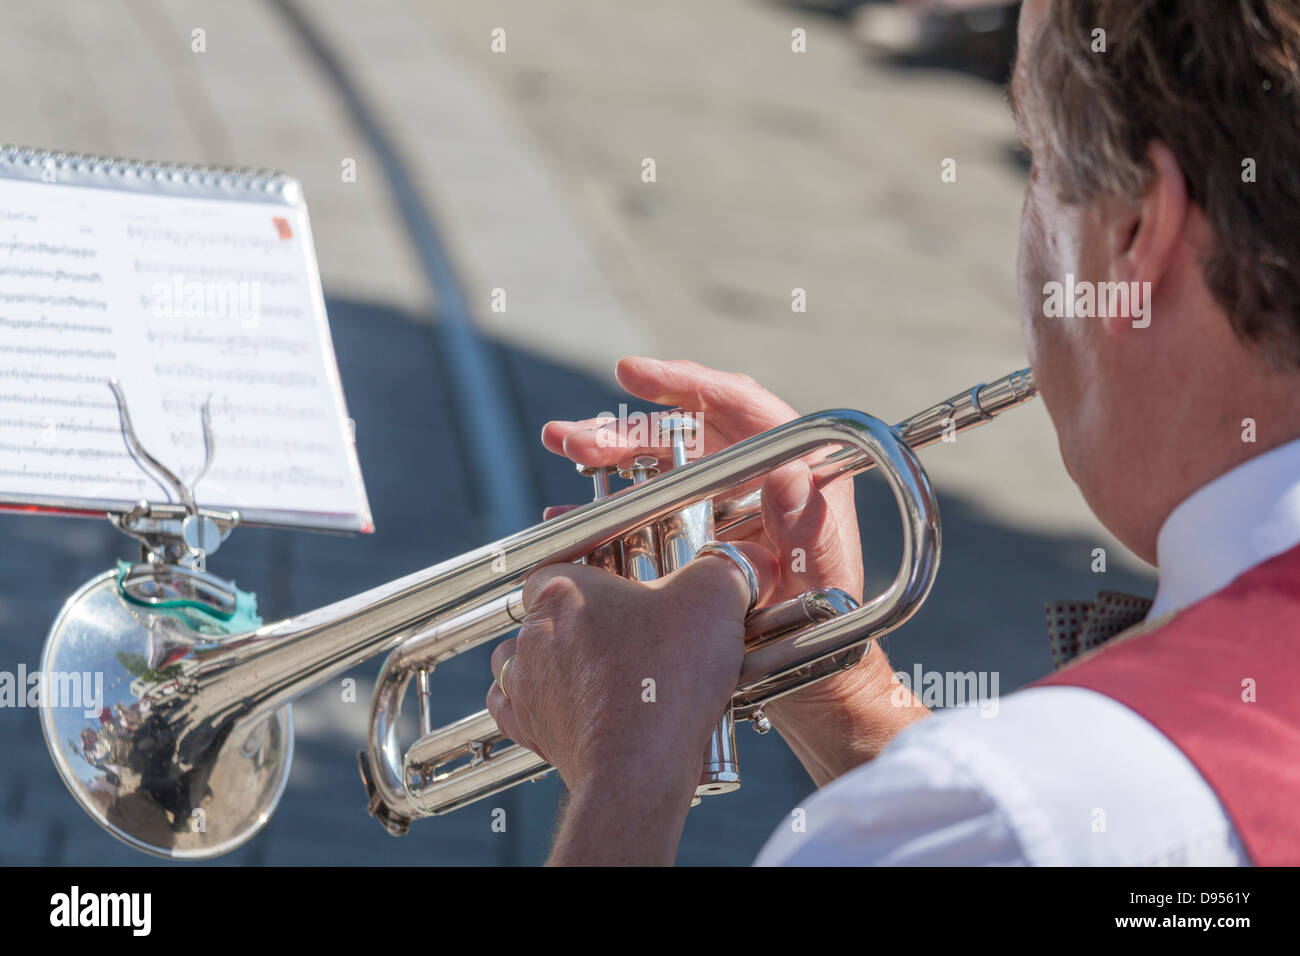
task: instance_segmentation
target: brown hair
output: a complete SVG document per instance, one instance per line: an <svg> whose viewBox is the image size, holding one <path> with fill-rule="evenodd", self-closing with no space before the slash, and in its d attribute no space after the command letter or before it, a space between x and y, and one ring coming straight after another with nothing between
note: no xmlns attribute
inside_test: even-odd
<svg viewBox="0 0 1300 956"><path fill-rule="evenodd" d="M1191 200L1204 212L1215 236L1215 248L1203 264L1205 280L1240 339L1258 346L1279 366L1300 367L1300 102L1300 4L1294 0L1050 0L1049 12L1026 61L1028 85L1038 92L1036 122L1064 201L1077 202L1104 195L1135 198L1145 193L1153 173L1144 155L1153 139L1166 143L1180 164ZM1094 30L1104 29L1106 52L1093 52ZM1254 182L1244 181L1247 160L1254 160Z"/></svg>

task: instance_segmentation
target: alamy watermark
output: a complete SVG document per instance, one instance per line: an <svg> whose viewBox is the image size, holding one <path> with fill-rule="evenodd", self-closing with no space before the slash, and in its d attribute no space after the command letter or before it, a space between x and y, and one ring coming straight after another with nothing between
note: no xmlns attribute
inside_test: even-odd
<svg viewBox="0 0 1300 956"><path fill-rule="evenodd" d="M169 280L159 280L153 284L151 310L154 316L161 318L202 319L234 319L239 321L241 328L248 329L259 327L261 308L261 284L257 281L188 280L182 273L174 273Z"/></svg>
<svg viewBox="0 0 1300 956"><path fill-rule="evenodd" d="M100 672L29 671L24 663L20 663L16 672L0 671L0 708L81 708L85 717L92 718L101 714L104 708L104 673Z"/></svg>
<svg viewBox="0 0 1300 956"><path fill-rule="evenodd" d="M68 928L87 927L111 927L129 928L136 937L151 935L152 894L148 892L82 892L78 885L72 885L67 893L56 893L50 897L51 910L49 920L51 926Z"/></svg>
<svg viewBox="0 0 1300 956"><path fill-rule="evenodd" d="M680 411L654 412L630 411L625 403L619 405L617 414L609 412L600 412L594 417L602 425L596 429L595 436L597 447L672 448L672 436L660 428L660 421L670 418L686 418L691 420L695 427L683 429L681 433L684 447L688 458L693 459L702 455L704 447L703 435L704 427L703 414L698 412L686 414Z"/></svg>
<svg viewBox="0 0 1300 956"><path fill-rule="evenodd" d="M1043 285L1044 304L1043 311L1044 318L1107 318L1131 316L1133 328L1145 328L1150 325L1151 282L1106 282L1076 281L1074 273L1066 273L1065 282L1049 281Z"/></svg>
<svg viewBox="0 0 1300 956"><path fill-rule="evenodd" d="M892 692L892 702L899 707L923 706L927 708L979 707L981 719L997 716L999 704L999 672L971 671L966 672L946 671L925 671L916 663L911 674L901 671L894 673L900 684Z"/></svg>

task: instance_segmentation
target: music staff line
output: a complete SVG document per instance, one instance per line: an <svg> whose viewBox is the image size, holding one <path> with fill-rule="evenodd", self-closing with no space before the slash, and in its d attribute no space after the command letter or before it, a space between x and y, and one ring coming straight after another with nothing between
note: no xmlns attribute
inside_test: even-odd
<svg viewBox="0 0 1300 956"><path fill-rule="evenodd" d="M101 350L82 348L57 348L49 346L28 346L9 344L0 344L0 352L34 357L91 360L106 360L111 361L117 359L119 353L110 349Z"/></svg>
<svg viewBox="0 0 1300 956"><path fill-rule="evenodd" d="M86 298L71 295L59 296L31 293L16 293L0 292L0 303L13 304L43 305L61 308L94 309L100 311L108 311L108 302L103 299Z"/></svg>
<svg viewBox="0 0 1300 956"><path fill-rule="evenodd" d="M278 468L254 468L247 465L230 468L212 468L203 479L209 485L227 483L243 486L258 485L270 487L317 488L342 488L347 484L340 478L321 475L308 468L293 466ZM109 450L83 446L71 447L53 444L24 446L0 441L0 453L20 453L25 456L36 454L57 458L81 461L123 462L123 474L99 476L103 481L118 482L125 480L124 475L132 474L138 469L134 460L125 450ZM30 479L50 472L33 472L28 469L7 469L0 472ZM133 476L131 483L136 484Z"/></svg>
<svg viewBox="0 0 1300 956"><path fill-rule="evenodd" d="M60 321L51 321L46 316L42 316L38 319L17 319L6 317L0 317L0 327L7 327L19 331L28 332L37 331L41 332L74 333L86 333L108 335L113 335L113 329L107 325L97 325Z"/></svg>
<svg viewBox="0 0 1300 956"><path fill-rule="evenodd" d="M99 251L93 247L75 246L64 243L51 243L43 241L28 241L16 239L0 240L0 252L7 252L11 257L16 253L26 253L38 256L65 256L78 259L98 258Z"/></svg>
<svg viewBox="0 0 1300 956"><path fill-rule="evenodd" d="M8 265L0 267L0 277L7 277L17 279L47 280L56 283L70 282L77 283L81 282L99 284L104 282L101 272L69 272L62 269L48 269L37 266L26 266Z"/></svg>
<svg viewBox="0 0 1300 956"><path fill-rule="evenodd" d="M133 262L134 271L140 275L154 275L165 276L182 275L188 280L208 280L231 279L261 283L267 287L285 286L298 287L299 281L292 272L285 271L195 264L196 263L154 262L138 259Z"/></svg>
<svg viewBox="0 0 1300 956"><path fill-rule="evenodd" d="M242 334L224 335L205 334L188 329L176 332L151 329L145 334L148 342L163 346L199 346L244 356L257 356L264 352L281 353L287 356L297 356L309 351L309 343L279 337L240 335Z"/></svg>
<svg viewBox="0 0 1300 956"><path fill-rule="evenodd" d="M317 378L311 374L292 372L265 372L242 368L216 369L187 363L180 365L155 363L153 367L154 374L159 377L184 378L194 380L231 382L247 386L272 385L285 388L312 388L318 386Z"/></svg>
<svg viewBox="0 0 1300 956"><path fill-rule="evenodd" d="M210 252L216 249L245 251L253 250L268 256L286 241L273 237L267 238L192 230L183 230L167 227L127 224L126 237L131 240L173 247L185 252Z"/></svg>

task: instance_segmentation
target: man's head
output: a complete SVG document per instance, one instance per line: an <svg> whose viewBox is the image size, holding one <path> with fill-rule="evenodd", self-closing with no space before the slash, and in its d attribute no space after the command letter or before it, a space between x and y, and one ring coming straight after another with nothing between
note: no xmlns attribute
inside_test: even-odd
<svg viewBox="0 0 1300 956"><path fill-rule="evenodd" d="M1023 323L1030 359L1058 433L1065 464L1099 518L1138 555L1154 560L1156 532L1171 509L1196 487L1255 454L1300 434L1300 6L1293 0L1026 0L1011 99L1033 166L1022 215L1018 272ZM1244 417L1256 421L1255 442L1242 441Z"/></svg>

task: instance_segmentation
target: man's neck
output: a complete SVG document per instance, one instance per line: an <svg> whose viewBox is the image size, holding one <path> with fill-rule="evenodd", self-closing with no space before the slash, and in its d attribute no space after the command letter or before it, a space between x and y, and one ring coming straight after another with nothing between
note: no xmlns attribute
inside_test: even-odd
<svg viewBox="0 0 1300 956"><path fill-rule="evenodd" d="M1133 416L1118 429L1122 442L1140 442L1131 452L1140 470L1127 475L1125 484L1132 496L1120 525L1131 537L1120 535L1127 545L1146 560L1159 565L1158 540L1161 529L1180 506L1219 479L1300 438L1300 370L1277 370L1256 352L1230 336L1212 348L1207 346L1195 354L1179 354L1170 366L1181 370L1177 377L1154 375L1139 392L1152 398L1147 408L1135 403Z"/></svg>
<svg viewBox="0 0 1300 956"><path fill-rule="evenodd" d="M1173 508L1159 530L1156 548L1161 584L1150 616L1155 617L1182 608L1212 594L1255 565L1300 544L1300 438L1294 438L1245 459L1203 484Z"/></svg>

